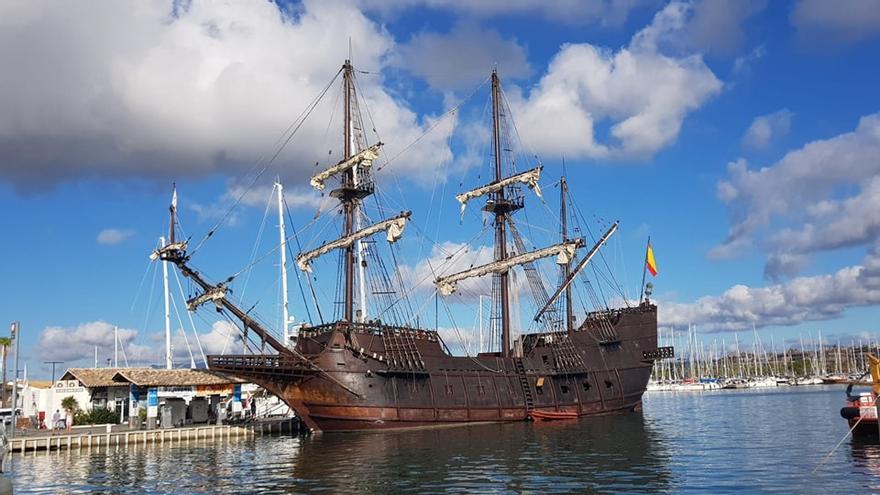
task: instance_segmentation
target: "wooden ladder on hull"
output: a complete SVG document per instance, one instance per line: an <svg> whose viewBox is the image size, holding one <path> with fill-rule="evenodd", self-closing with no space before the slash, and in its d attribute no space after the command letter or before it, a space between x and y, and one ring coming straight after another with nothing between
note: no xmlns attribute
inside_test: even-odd
<svg viewBox="0 0 880 495"><path fill-rule="evenodd" d="M522 358L515 358L515 369L523 391L527 413L534 410L534 400L523 363Z"/></svg>

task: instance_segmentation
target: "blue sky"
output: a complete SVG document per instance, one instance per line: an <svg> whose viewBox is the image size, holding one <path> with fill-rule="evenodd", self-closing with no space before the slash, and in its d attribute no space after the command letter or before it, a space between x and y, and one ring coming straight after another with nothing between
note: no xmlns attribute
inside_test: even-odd
<svg viewBox="0 0 880 495"><path fill-rule="evenodd" d="M90 365L96 345L102 362L113 354L112 326L120 326L126 352L144 364L161 361L161 282L147 256L165 230L171 182L178 182L182 225L195 241L204 236L248 185L258 158L274 150L273 142L332 78L351 47L360 89L391 163L375 176L390 209L411 208L415 219L400 247L403 268L417 280L426 258L443 259L432 240L449 250L470 243L471 264L489 243L488 235L472 239L481 226L476 203L460 222L453 195L486 181L490 169L485 147L487 87L479 84L497 64L524 148L536 151L544 165L543 201L527 191L528 212L517 217L530 243L553 243L556 208L562 156L575 200L588 219L621 220L622 229L605 253L631 298L637 294L645 239L651 235L661 272L654 281L663 325L696 324L707 342L756 325L763 339L794 339L821 331L830 340L876 336L880 295L880 220L880 96L880 2L846 1L830 12L827 2L635 2L626 7L604 2L364 2L249 3L105 4L69 11L47 3L0 2L0 60L9 75L0 82L0 217L3 290L0 315L23 323L23 355L32 374L48 375L47 359ZM193 262L216 281L245 267L255 246L259 257L278 244L273 211L258 238L273 178L284 181L294 225L313 246L332 238L333 229L323 219L306 229L318 208L329 208L306 184L316 162L331 164L340 151L339 116L332 109L335 88ZM246 288L238 278L235 292L269 322L278 323L277 260L270 256L255 266ZM193 317L207 353L231 349L223 322L207 309ZM475 309L457 300L437 319L452 339L475 326ZM433 297L427 288L412 295L422 321L434 322ZM291 266L291 312L300 320L306 313ZM177 359L188 361L177 316L173 316ZM332 273L316 282L330 301L336 282ZM335 273L335 256L315 270ZM180 315L190 339L194 338L185 313Z"/></svg>

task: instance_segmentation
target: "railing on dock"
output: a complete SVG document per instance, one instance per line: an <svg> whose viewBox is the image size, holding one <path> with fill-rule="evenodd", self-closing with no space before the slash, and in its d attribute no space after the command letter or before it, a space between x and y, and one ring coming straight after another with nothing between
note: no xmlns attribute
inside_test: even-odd
<svg viewBox="0 0 880 495"><path fill-rule="evenodd" d="M235 437L249 437L273 434L294 434L299 432L299 424L297 418L287 418L280 420L260 421L236 425L206 425L186 427L150 429L144 430L128 430L115 432L42 436L25 436L8 439L8 452L19 453L67 449L77 449L97 447L109 447L134 444L159 444L205 440L223 440Z"/></svg>

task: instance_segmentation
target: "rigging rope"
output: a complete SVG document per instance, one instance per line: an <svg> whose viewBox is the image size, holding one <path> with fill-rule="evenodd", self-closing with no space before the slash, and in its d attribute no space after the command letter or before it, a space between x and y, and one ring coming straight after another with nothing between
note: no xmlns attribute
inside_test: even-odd
<svg viewBox="0 0 880 495"><path fill-rule="evenodd" d="M193 256L214 233L221 227L263 174L279 155L296 134L322 99L328 90L332 87L342 70L341 68L328 84L304 111L288 127L276 141L275 145L278 145L279 141L283 141L272 156L258 172L244 191L238 196L233 204L224 214L212 228L198 243L195 248L191 251L190 256ZM260 157L255 164L255 168L263 160ZM285 140L284 135L288 135Z"/></svg>

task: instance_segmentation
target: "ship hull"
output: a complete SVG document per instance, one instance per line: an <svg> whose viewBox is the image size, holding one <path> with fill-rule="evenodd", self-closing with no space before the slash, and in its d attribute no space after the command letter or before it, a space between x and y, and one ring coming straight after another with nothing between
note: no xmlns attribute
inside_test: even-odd
<svg viewBox="0 0 880 495"><path fill-rule="evenodd" d="M650 304L603 317L605 327L585 325L570 334L532 334L519 344L528 348L519 350L520 358L483 354L476 357L450 356L430 331L415 331L407 342L401 336L405 332L385 329L385 335L379 336L375 330L358 332L338 328L302 337L297 349L317 352L308 356L312 366L288 373L277 361L258 362L235 356L211 356L211 367L259 384L284 400L311 429L326 431L344 431L411 428L485 422L524 421L531 411L566 412L584 416L621 413L640 409L657 348L656 307Z"/></svg>

